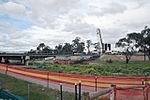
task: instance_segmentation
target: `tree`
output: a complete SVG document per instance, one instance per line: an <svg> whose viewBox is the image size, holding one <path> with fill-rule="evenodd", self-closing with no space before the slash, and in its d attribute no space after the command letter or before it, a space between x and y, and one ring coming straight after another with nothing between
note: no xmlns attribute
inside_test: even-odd
<svg viewBox="0 0 150 100"><path fill-rule="evenodd" d="M45 53L53 54L53 50L48 46L46 46L44 47L42 52Z"/></svg>
<svg viewBox="0 0 150 100"><path fill-rule="evenodd" d="M61 54L63 46L62 44L57 45L59 46L55 46L55 51L56 49L57 54Z"/></svg>
<svg viewBox="0 0 150 100"><path fill-rule="evenodd" d="M37 48L38 51L42 52L45 46L45 44L44 43L40 43Z"/></svg>
<svg viewBox="0 0 150 100"><path fill-rule="evenodd" d="M30 53L33 54L31 53L36 53L36 50L31 49L31 50L27 52Z"/></svg>
<svg viewBox="0 0 150 100"><path fill-rule="evenodd" d="M86 42L87 44L88 54L90 54L90 46L92 45L92 41L91 40L87 40Z"/></svg>
<svg viewBox="0 0 150 100"><path fill-rule="evenodd" d="M73 53L72 46L70 43L65 43L65 44L62 49L62 53L65 54L72 54Z"/></svg>
<svg viewBox="0 0 150 100"><path fill-rule="evenodd" d="M130 60L135 51L134 47L134 43L130 37L128 37L128 34L126 38L121 38L116 44L117 47L119 47L123 48L123 52L122 52L126 59L126 63L129 63Z"/></svg>
<svg viewBox="0 0 150 100"><path fill-rule="evenodd" d="M40 48L38 46L37 48L37 53L41 52L40 51Z"/></svg>
<svg viewBox="0 0 150 100"><path fill-rule="evenodd" d="M146 25L145 28L139 33L134 33L136 32L129 34L128 33L128 37L131 39L133 40L131 41L135 41L135 47L138 48L141 52L145 52L144 53L144 60L146 60L145 56L146 57L145 53L147 52L149 59L150 61L150 27L149 29Z"/></svg>
<svg viewBox="0 0 150 100"><path fill-rule="evenodd" d="M73 44L72 45L74 54L75 53L79 52L78 51L77 49L80 41L80 37L76 37L73 41L72 39Z"/></svg>
<svg viewBox="0 0 150 100"><path fill-rule="evenodd" d="M80 37L76 37L73 41L72 39L73 44L72 45L74 54L75 53L83 53L85 46L84 42L80 42L81 40L81 38Z"/></svg>
<svg viewBox="0 0 150 100"><path fill-rule="evenodd" d="M144 42L143 40L144 48L144 55L145 57L145 52L147 52L149 60L150 62L150 28L148 26L144 26L146 27L141 31L142 36L143 34L143 38ZM146 49L146 50L145 51L145 49Z"/></svg>
<svg viewBox="0 0 150 100"><path fill-rule="evenodd" d="M84 42L80 42L77 48L77 53L83 53L83 52L85 48L85 43Z"/></svg>

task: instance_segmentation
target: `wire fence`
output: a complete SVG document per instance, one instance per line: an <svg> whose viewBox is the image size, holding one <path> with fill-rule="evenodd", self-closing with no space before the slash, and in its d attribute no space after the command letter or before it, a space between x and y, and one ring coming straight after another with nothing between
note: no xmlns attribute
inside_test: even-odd
<svg viewBox="0 0 150 100"><path fill-rule="evenodd" d="M49 100L82 100L80 99L87 100L92 100L96 99L105 100L150 100L150 86L147 84L150 82L150 78L148 77L123 77L103 76L93 76L77 75L69 74L57 73L42 71L28 69L22 68L18 68L13 66L9 66L2 64L0 64L0 73L5 74L24 80L34 83L42 85L41 89L39 89L40 93L38 94L43 94L43 91L47 91L48 99ZM26 84L27 94L25 95L27 98L31 98L31 100L36 100L32 97L34 97L34 92L30 92L38 87L38 86L35 88L36 85L32 85ZM50 92L48 89L51 88L56 91ZM64 91L69 91L71 94L63 92ZM42 98L38 100L47 100ZM84 92L89 90L89 93ZM30 93L31 94L33 95L31 97ZM116 85L111 85L114 84Z"/></svg>
<svg viewBox="0 0 150 100"><path fill-rule="evenodd" d="M44 86L31 83L25 81L21 81L14 78L12 80L12 77L4 77L8 79L4 79L3 77L0 77L0 100L75 100L75 96L74 93L68 92L63 91L63 86L61 83L59 89L52 89L45 87ZM0 76L2 76L1 74ZM4 81L1 81L2 80Z"/></svg>

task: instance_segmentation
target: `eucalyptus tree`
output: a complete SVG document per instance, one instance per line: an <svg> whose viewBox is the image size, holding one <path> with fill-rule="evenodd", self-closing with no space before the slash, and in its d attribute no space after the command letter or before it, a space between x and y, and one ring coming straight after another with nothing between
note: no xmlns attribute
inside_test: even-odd
<svg viewBox="0 0 150 100"><path fill-rule="evenodd" d="M140 51L144 53L144 60L146 60L146 53L148 56L150 61L150 28L148 26L144 26L146 27L139 33L134 33L136 32L128 34L128 36L131 40L135 42L135 47L139 49Z"/></svg>
<svg viewBox="0 0 150 100"><path fill-rule="evenodd" d="M83 53L83 52L85 48L85 43L83 42L81 42L81 38L79 37L77 37L73 40L72 41L73 43L72 44L73 52L76 53Z"/></svg>
<svg viewBox="0 0 150 100"><path fill-rule="evenodd" d="M61 44L57 45L59 46L55 46L56 55L57 54L61 54L62 53L63 45Z"/></svg>
<svg viewBox="0 0 150 100"><path fill-rule="evenodd" d="M116 48L117 47L123 48L123 51L122 52L126 59L126 63L130 63L129 62L132 56L136 50L135 51L135 47L134 43L130 37L128 37L128 34L125 38L121 38L116 44Z"/></svg>
<svg viewBox="0 0 150 100"><path fill-rule="evenodd" d="M148 26L144 26L146 27L141 31L141 35L142 33L144 40L143 38L144 42L143 40L144 48L144 52L146 52L148 56L150 62L150 28ZM146 50L145 51L145 49L146 49Z"/></svg>
<svg viewBox="0 0 150 100"><path fill-rule="evenodd" d="M52 49L48 46L46 46L44 47L42 52L45 53L53 54L53 49Z"/></svg>
<svg viewBox="0 0 150 100"><path fill-rule="evenodd" d="M40 43L37 48L37 51L38 49L41 53L46 45L44 43Z"/></svg>
<svg viewBox="0 0 150 100"><path fill-rule="evenodd" d="M70 43L65 43L62 49L62 53L65 54L72 54L73 53L72 46Z"/></svg>
<svg viewBox="0 0 150 100"><path fill-rule="evenodd" d="M92 44L92 41L90 40L88 40L86 41L87 45L88 46L86 46L88 50L88 54L90 54L90 48Z"/></svg>

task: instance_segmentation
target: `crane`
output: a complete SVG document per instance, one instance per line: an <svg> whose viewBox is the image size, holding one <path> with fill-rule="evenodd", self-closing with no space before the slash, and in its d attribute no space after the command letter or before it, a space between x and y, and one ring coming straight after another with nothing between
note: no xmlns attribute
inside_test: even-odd
<svg viewBox="0 0 150 100"><path fill-rule="evenodd" d="M97 31L98 43L98 50L99 54L102 54L103 52L103 44L102 40L101 31L98 27L97 29L96 33Z"/></svg>

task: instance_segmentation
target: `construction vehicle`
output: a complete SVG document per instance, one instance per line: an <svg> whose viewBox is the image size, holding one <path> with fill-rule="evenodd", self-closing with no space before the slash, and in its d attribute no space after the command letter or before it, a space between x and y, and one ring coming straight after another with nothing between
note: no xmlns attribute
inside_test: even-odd
<svg viewBox="0 0 150 100"><path fill-rule="evenodd" d="M111 53L111 44L105 43L103 43L101 32L101 31L98 27L97 31L98 43L98 51L99 55L102 55L104 53Z"/></svg>
<svg viewBox="0 0 150 100"><path fill-rule="evenodd" d="M82 63L88 61L94 60L100 57L100 55L101 55L105 52L104 48L105 47L103 46L108 47L104 45L103 41L102 40L101 31L98 27L97 32L98 41L97 46L97 53L96 53L89 55L78 54L70 55L64 55L53 57L55 58L51 57L45 58L45 60L48 60L53 63L60 64L67 64Z"/></svg>

